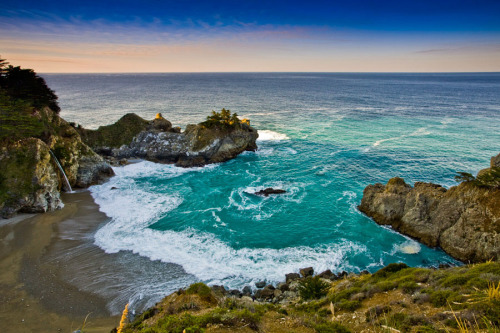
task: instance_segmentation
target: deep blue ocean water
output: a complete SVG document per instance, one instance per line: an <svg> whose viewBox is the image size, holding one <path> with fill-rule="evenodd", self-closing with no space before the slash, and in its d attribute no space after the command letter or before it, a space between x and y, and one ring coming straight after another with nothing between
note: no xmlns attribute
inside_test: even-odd
<svg viewBox="0 0 500 333"><path fill-rule="evenodd" d="M264 279L270 282L283 281L285 274L312 265L316 271L374 271L392 262L404 262L412 266L435 266L441 263L458 263L438 249L431 249L374 222L356 210L365 186L399 176L411 184L417 181L429 181L449 187L455 185L453 178L457 171L475 172L489 166L489 159L500 152L500 74L368 74L262 73L208 74L48 74L42 75L60 98L61 117L90 128L112 123L130 111L150 120L159 112L177 126L203 121L212 110L227 108L244 118L249 118L260 135L257 152L246 152L232 161L202 168L185 169L145 161L114 169L117 175L107 183L90 188L95 201L111 219L92 235L94 243L107 253L127 252L160 262L181 265L183 273L165 274L161 279L170 281L163 294L197 281L240 288ZM267 187L283 188L287 194L260 198L252 193ZM131 299L147 297L148 290L135 294L131 291Z"/></svg>

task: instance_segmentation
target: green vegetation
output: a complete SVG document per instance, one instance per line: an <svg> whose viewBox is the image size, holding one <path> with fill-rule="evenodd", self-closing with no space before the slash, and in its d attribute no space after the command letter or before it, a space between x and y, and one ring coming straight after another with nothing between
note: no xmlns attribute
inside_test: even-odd
<svg viewBox="0 0 500 333"><path fill-rule="evenodd" d="M22 69L19 67L7 66L6 60L0 59L0 142L13 142L23 138L34 137L44 139L56 130L50 126L49 122L39 110L45 107L49 107L56 113L60 111L57 101L57 97L52 90L48 88L43 78L39 77L32 69Z"/></svg>
<svg viewBox="0 0 500 333"><path fill-rule="evenodd" d="M472 174L464 172L458 172L456 176L454 177L456 182L469 182L475 185L480 187L493 188L500 188L500 167L492 167L487 170L479 173L477 177L474 177Z"/></svg>
<svg viewBox="0 0 500 333"><path fill-rule="evenodd" d="M120 118L116 123L109 125L100 127L96 130L88 130L78 126L75 127L84 142L92 148L101 147L106 147L117 148L125 144L128 145L137 134L147 129L149 122L135 114L129 113Z"/></svg>
<svg viewBox="0 0 500 333"><path fill-rule="evenodd" d="M231 114L231 111L224 108L220 112L212 111L212 115L208 116L206 121L201 123L201 125L207 128L217 128L226 129L237 128L241 127L241 122L238 117L236 113Z"/></svg>
<svg viewBox="0 0 500 333"><path fill-rule="evenodd" d="M330 284L320 279L318 275L313 277L308 277L300 281L298 286L299 294L304 300L315 299L321 298L327 295L327 293L330 287Z"/></svg>
<svg viewBox="0 0 500 333"><path fill-rule="evenodd" d="M21 100L27 103L31 106L38 109L45 107L51 108L54 112L58 113L60 108L57 102L57 97L54 92L46 84L45 80L37 75L32 69L22 69L18 66L16 67L9 65L4 59L0 59L0 90L15 101Z"/></svg>
<svg viewBox="0 0 500 333"><path fill-rule="evenodd" d="M403 264L391 264L373 274L352 275L330 283L310 277L299 282L308 292L301 291L301 300L286 305L254 302L248 300L217 295L208 287L201 283L194 284L185 291L180 291L167 297L162 303L144 313L126 327L125 332L232 332L236 331L249 332L357 332L361 331L380 332L390 332L396 330L403 332L452 332L464 325L478 331L497 332L500 325L500 263L490 262L477 265L437 269L411 268Z"/></svg>

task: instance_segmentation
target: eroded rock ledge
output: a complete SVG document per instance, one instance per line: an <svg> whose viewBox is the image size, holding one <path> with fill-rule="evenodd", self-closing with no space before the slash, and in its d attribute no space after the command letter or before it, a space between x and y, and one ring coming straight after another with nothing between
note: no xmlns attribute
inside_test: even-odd
<svg viewBox="0 0 500 333"><path fill-rule="evenodd" d="M397 177L389 180L387 185L378 184L370 185L365 188L359 209L373 219L379 224L392 226L395 230L412 237L431 247L439 247L452 256L464 262L483 262L489 260L500 261L500 189L496 187L479 186L472 181L463 182L457 186L447 189L437 184L418 182L412 187L402 179ZM490 171L500 167L500 155L492 158ZM480 173L488 172L487 168Z"/></svg>

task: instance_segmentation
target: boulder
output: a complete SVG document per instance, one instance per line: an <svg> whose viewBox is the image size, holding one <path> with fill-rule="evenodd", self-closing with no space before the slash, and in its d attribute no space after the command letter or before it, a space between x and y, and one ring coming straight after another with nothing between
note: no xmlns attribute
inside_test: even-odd
<svg viewBox="0 0 500 333"><path fill-rule="evenodd" d="M300 278L300 274L296 273L290 273L285 275L286 279L286 283L288 284L293 281L301 279Z"/></svg>
<svg viewBox="0 0 500 333"><path fill-rule="evenodd" d="M256 282L255 285L256 287L260 289L260 288L264 288L266 286L266 282L264 281L258 281L260 282Z"/></svg>
<svg viewBox="0 0 500 333"><path fill-rule="evenodd" d="M299 270L300 274L305 278L311 276L313 276L314 272L314 269L311 267L306 267L308 268L303 268Z"/></svg>

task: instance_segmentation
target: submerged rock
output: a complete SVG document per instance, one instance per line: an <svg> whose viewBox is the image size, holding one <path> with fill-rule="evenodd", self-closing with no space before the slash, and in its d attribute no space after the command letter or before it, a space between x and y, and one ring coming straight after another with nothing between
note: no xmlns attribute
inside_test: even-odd
<svg viewBox="0 0 500 333"><path fill-rule="evenodd" d="M452 256L466 262L480 262L492 259L500 261L500 188L479 186L472 182L464 182L448 190L439 185L428 183L416 182L413 188L400 178L392 178L385 186L381 184L370 185L365 188L359 209L380 224L392 226L395 230L415 238L428 246L439 247Z"/></svg>
<svg viewBox="0 0 500 333"><path fill-rule="evenodd" d="M281 189L267 188L254 193L257 195L262 195L267 197L268 196L272 194L279 194L286 193L286 190Z"/></svg>

